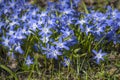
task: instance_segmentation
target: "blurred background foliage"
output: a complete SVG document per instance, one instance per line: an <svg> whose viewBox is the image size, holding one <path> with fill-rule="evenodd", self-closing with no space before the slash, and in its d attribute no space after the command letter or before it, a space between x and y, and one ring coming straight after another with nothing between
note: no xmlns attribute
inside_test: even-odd
<svg viewBox="0 0 120 80"><path fill-rule="evenodd" d="M120 0L81 0L81 2L79 4L78 10L80 11L84 11L83 3L85 3L85 5L89 8L94 7L94 9L98 10L102 10L104 7L109 5L113 7L114 8L120 9L120 5L118 4L120 4ZM46 6L47 2L47 1L51 1L54 2L59 0L30 0L31 3L36 4L39 6L44 7Z"/></svg>

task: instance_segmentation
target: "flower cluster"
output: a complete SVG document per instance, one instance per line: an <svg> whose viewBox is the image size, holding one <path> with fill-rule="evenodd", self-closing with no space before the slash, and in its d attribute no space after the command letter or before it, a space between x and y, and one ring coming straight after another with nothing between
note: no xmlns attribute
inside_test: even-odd
<svg viewBox="0 0 120 80"><path fill-rule="evenodd" d="M106 41L107 40L109 42L113 42L114 44L119 43L120 43L120 36L119 32L120 26L120 12L116 9L113 10L110 6L108 6L106 12L103 12L103 13L99 11L90 10L90 13L88 14L84 14L84 18L81 18L81 19L77 21L76 25L79 25L82 32L86 34L86 35L91 34L95 37L95 41L99 41L100 39L104 37Z"/></svg>
<svg viewBox="0 0 120 80"><path fill-rule="evenodd" d="M46 58L51 58L58 59L58 56L60 56L71 49L71 46L74 46L74 44L78 44L77 42L77 38L75 35L76 32L73 30L73 26L76 30L78 25L81 31L81 32L86 34L88 37L91 33L94 37L94 40L97 41L101 40L104 36L106 40L111 41L115 44L120 42L119 28L120 24L120 13L117 9L113 10L109 7L107 8L106 12L103 13L98 11L91 10L89 14L81 13L78 11L76 9L80 0L60 0L56 2L48 2L48 4L46 8L45 9L39 8L35 5L30 4L30 3L25 0L12 0L6 1L8 0L4 1L0 1L0 30L1 42L4 47L8 50L8 53L17 53L24 54L25 52L24 46L25 42L26 39L30 39L29 37L32 35L36 37L37 37L37 42L34 42L34 44L36 51L40 51L38 50L39 48L41 53L46 55L48 57ZM95 50L92 52L96 54L95 60L96 59L97 59L97 63L99 63L99 60L105 55L97 55L97 52ZM27 65L33 64L32 60L30 60L30 55L28 58L29 61L26 61ZM65 65L67 66L70 61L69 59L65 59ZM101 54L101 49L100 51L98 54Z"/></svg>
<svg viewBox="0 0 120 80"><path fill-rule="evenodd" d="M48 58L53 58L57 59L58 57L58 55L62 55L64 50L69 50L69 47L75 43L75 38L73 30L68 26L71 24L73 24L73 19L75 15L74 14L75 12L73 8L77 7L77 2L75 1L74 0L72 5L69 0L60 0L58 3L48 2L48 7L44 10L42 10L36 6L31 4L24 0L12 0L8 1L1 1L0 6L0 31L2 38L2 44L8 51L8 53L17 53L24 54L25 52L25 51L22 46L24 46L25 42L24 41L26 38L27 40L29 36L32 35L39 37L39 42L40 40L41 44L38 44L34 43L37 47L40 46L42 50L41 51L44 55L45 53ZM54 7L57 6L57 8ZM70 43L69 45L67 44ZM74 6L76 7L73 7Z"/></svg>

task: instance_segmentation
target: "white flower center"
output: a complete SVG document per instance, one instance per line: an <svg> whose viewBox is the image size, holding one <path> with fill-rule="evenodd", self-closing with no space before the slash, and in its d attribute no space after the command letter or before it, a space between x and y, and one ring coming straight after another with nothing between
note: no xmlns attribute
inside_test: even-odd
<svg viewBox="0 0 120 80"><path fill-rule="evenodd" d="M38 23L40 26L43 22L39 20Z"/></svg>
<svg viewBox="0 0 120 80"><path fill-rule="evenodd" d="M25 21L27 17L25 16L23 16L22 19L22 21Z"/></svg>
<svg viewBox="0 0 120 80"><path fill-rule="evenodd" d="M56 50L54 50L53 53L54 56L57 56L58 51Z"/></svg>
<svg viewBox="0 0 120 80"><path fill-rule="evenodd" d="M13 35L14 33L14 31L9 31L9 35Z"/></svg>
<svg viewBox="0 0 120 80"><path fill-rule="evenodd" d="M99 52L97 55L97 58L102 58L102 56Z"/></svg>
<svg viewBox="0 0 120 80"><path fill-rule="evenodd" d="M35 16L36 14L35 10L34 12L33 10L32 15Z"/></svg>
<svg viewBox="0 0 120 80"><path fill-rule="evenodd" d="M47 34L49 31L49 29L47 28L43 28L43 32Z"/></svg>
<svg viewBox="0 0 120 80"><path fill-rule="evenodd" d="M83 25L85 22L85 20L81 20L81 21L78 22Z"/></svg>
<svg viewBox="0 0 120 80"><path fill-rule="evenodd" d="M50 20L48 20L48 24L52 24L52 21Z"/></svg>
<svg viewBox="0 0 120 80"><path fill-rule="evenodd" d="M4 43L6 44L4 45L8 45L9 41L8 39L5 39Z"/></svg>
<svg viewBox="0 0 120 80"><path fill-rule="evenodd" d="M86 32L90 32L90 28L88 28L87 27Z"/></svg>
<svg viewBox="0 0 120 80"><path fill-rule="evenodd" d="M33 29L34 27L37 28L37 24L35 23L33 23Z"/></svg>
<svg viewBox="0 0 120 80"><path fill-rule="evenodd" d="M63 46L63 43L58 43L58 47L63 48L64 44Z"/></svg>
<svg viewBox="0 0 120 80"><path fill-rule="evenodd" d="M66 35L70 35L70 32L69 31L65 32L68 34Z"/></svg>
<svg viewBox="0 0 120 80"><path fill-rule="evenodd" d="M67 59L65 62L67 66L70 64L70 63Z"/></svg>
<svg viewBox="0 0 120 80"><path fill-rule="evenodd" d="M42 41L43 39L43 43L47 43L49 40L49 38L47 37L43 37Z"/></svg>
<svg viewBox="0 0 120 80"><path fill-rule="evenodd" d="M10 26L14 26L16 23L17 22L12 22L11 21Z"/></svg>

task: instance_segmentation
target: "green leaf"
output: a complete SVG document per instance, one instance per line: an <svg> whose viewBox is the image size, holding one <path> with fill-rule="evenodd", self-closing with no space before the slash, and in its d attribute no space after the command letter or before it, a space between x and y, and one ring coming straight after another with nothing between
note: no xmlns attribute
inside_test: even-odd
<svg viewBox="0 0 120 80"><path fill-rule="evenodd" d="M83 1L82 3L85 10L85 13L88 14L89 13L87 9L87 7Z"/></svg>
<svg viewBox="0 0 120 80"><path fill-rule="evenodd" d="M76 53L81 49L79 48L78 48L74 50L74 53Z"/></svg>
<svg viewBox="0 0 120 80"><path fill-rule="evenodd" d="M0 63L0 67L5 70L12 76L16 79L14 80L18 80L18 79L15 73L13 72L7 67L1 64Z"/></svg>

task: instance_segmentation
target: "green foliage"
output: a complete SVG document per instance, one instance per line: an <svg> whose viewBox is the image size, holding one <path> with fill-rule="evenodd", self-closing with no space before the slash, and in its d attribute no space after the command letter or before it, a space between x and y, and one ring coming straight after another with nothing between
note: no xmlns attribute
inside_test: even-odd
<svg viewBox="0 0 120 80"><path fill-rule="evenodd" d="M38 43L40 44L42 43L39 38L41 37L37 35L39 33L35 32L34 34L36 35L31 35L25 40L23 41L25 42L24 46L22 46L25 52L24 57L19 57L19 54L18 56L18 60L19 58L21 62L15 67L16 69L15 71L10 69L9 64L6 62L5 64L0 64L0 75L1 73L0 79L11 80L21 80L19 79L26 80L119 80L120 78L120 56L118 52L115 52L117 48L118 49L119 49L120 44L115 45L110 44L112 43L106 44L100 44L104 39L105 37L102 38L99 42L95 42L94 40L94 36L93 36L90 34L87 36L81 32L80 33L80 29L75 29L77 28L71 25L71 27L74 31L78 41L78 44L74 44L76 45L69 47L72 49L69 51L65 51L68 53L67 57L69 57L72 62L72 64L67 67L63 67L59 61L63 61L63 56L58 59L60 60L51 59L47 60L46 55L42 55L41 53L41 49L39 46L39 53L32 53L34 50L32 46L34 46L34 43ZM103 50L105 49L106 45L108 46L107 51L111 50L111 48L112 48L113 52L109 52L112 53L112 60L110 54L106 57L105 58L105 62L100 65L98 65L91 61L90 57L92 57L91 53L90 55L92 49L98 50L101 46ZM25 64L25 60L28 55L34 56L34 64L28 66ZM96 5L92 4L93 7L94 5L97 9L98 10L102 10L101 6L106 5L111 1L107 0L103 2L105 4L101 4L101 0L97 0L99 5L95 4ZM81 9L79 10L83 10L87 13L89 13L87 9L87 4L86 6L85 2L81 2L83 3L80 5L80 9L81 7L82 4L83 9ZM32 4L37 3L37 0L35 0ZM56 34L51 37L56 37L56 35L58 35L55 31ZM7 51L3 51L4 54ZM0 57L0 60L4 59ZM2 53L2 50L0 50L1 51L0 53ZM114 46L116 47L116 48L112 47ZM56 40L58 39L57 37ZM63 55L65 55L64 53ZM7 59L5 60L7 61ZM5 73L4 71L5 69ZM8 78L7 76L8 74ZM16 61L17 63L17 60Z"/></svg>

